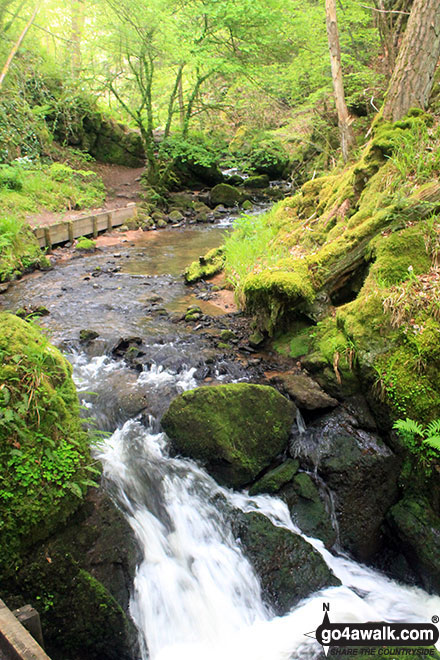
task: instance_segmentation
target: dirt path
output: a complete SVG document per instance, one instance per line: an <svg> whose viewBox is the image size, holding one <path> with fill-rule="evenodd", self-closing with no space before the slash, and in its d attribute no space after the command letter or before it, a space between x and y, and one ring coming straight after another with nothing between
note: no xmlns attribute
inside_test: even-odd
<svg viewBox="0 0 440 660"><path fill-rule="evenodd" d="M89 167L99 174L102 178L107 191L105 203L100 208L90 209L75 210L60 212L53 212L45 211L39 214L28 217L28 221L32 226L51 225L61 221L72 220L87 215L91 215L95 212L124 207L131 202L138 202L140 198L141 187L140 182L140 178L145 168L129 168L123 166L99 163L95 163Z"/></svg>

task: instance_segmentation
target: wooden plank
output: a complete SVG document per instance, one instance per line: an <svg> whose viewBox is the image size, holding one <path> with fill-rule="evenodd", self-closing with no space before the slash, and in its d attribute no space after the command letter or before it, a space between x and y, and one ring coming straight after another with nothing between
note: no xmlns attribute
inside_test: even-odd
<svg viewBox="0 0 440 660"><path fill-rule="evenodd" d="M12 660L51 660L30 634L21 624L0 598L0 648L6 656Z"/></svg>
<svg viewBox="0 0 440 660"><path fill-rule="evenodd" d="M45 245L49 251L50 250L52 249L51 235L51 232L50 227L45 227L44 230Z"/></svg>
<svg viewBox="0 0 440 660"><path fill-rule="evenodd" d="M92 216L85 216L69 221L61 221L49 226L42 226L34 228L34 233L41 248L48 247L50 250L53 245L71 241L82 236L93 236L96 238L101 231L110 230L115 227L120 226L127 220L137 215L137 208L136 204L131 204L125 207L99 213Z"/></svg>

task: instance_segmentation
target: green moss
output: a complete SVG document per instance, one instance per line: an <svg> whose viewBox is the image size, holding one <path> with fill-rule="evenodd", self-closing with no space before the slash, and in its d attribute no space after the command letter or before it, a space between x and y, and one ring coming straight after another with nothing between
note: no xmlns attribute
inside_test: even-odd
<svg viewBox="0 0 440 660"><path fill-rule="evenodd" d="M388 521L403 551L420 572L423 578L425 588L438 590L440 586L440 533L440 518L432 509L427 499L420 495L416 497L406 497L395 505L388 514Z"/></svg>
<svg viewBox="0 0 440 660"><path fill-rule="evenodd" d="M30 227L25 222L14 216L0 218L0 281L5 281L13 279L34 268L47 267L47 258L43 254L36 238Z"/></svg>
<svg viewBox="0 0 440 660"><path fill-rule="evenodd" d="M401 231L385 235L377 236L370 244L370 249L375 252L376 260L371 272L377 281L384 285L388 286L402 282L411 276L425 273L430 269L431 261L426 251L426 242L423 223L408 227Z"/></svg>
<svg viewBox="0 0 440 660"><path fill-rule="evenodd" d="M243 290L246 300L246 309L257 316L260 327L272 335L275 328L282 318L288 316L290 311L294 309L297 305L304 301L311 302L314 296L314 290L305 264L295 263L291 260L283 259L278 262L276 268L266 269L259 273L249 275L244 281Z"/></svg>
<svg viewBox="0 0 440 660"><path fill-rule="evenodd" d="M75 248L76 250L81 251L90 252L95 251L96 247L96 242L88 238L84 237L80 237L77 241Z"/></svg>
<svg viewBox="0 0 440 660"><path fill-rule="evenodd" d="M288 459L279 466L269 472L256 482L249 490L251 496L262 493L266 493L273 494L278 492L286 483L290 482L299 469L299 460Z"/></svg>
<svg viewBox="0 0 440 660"><path fill-rule="evenodd" d="M211 203L213 206L222 205L226 207L232 207L245 201L246 197L245 193L228 184L220 183L213 187L210 194L211 198Z"/></svg>
<svg viewBox="0 0 440 660"><path fill-rule="evenodd" d="M313 331L313 327L308 326L304 327L304 324L298 323L294 323L289 326L289 331L282 334L277 335L272 342L273 349L280 354L295 358L299 357L308 353L310 349L311 341L311 334Z"/></svg>
<svg viewBox="0 0 440 660"><path fill-rule="evenodd" d="M3 313L0 317L0 467L0 555L2 559L2 570L8 571L20 550L45 537L76 508L86 488L86 479L83 467L89 458L87 436L81 429L77 393L71 377L71 367L58 350L50 345L38 329L11 314Z"/></svg>
<svg viewBox="0 0 440 660"><path fill-rule="evenodd" d="M213 476L221 482L235 487L251 482L286 446L295 410L294 405L271 387L240 383L237 384L203 387L182 394L173 401L162 420L162 426L172 440L177 451L204 462Z"/></svg>
<svg viewBox="0 0 440 660"><path fill-rule="evenodd" d="M184 276L186 283L190 284L198 281L201 279L206 279L212 277L222 271L225 263L224 248L225 247L221 246L211 250L197 261L192 262L190 266L185 271Z"/></svg>
<svg viewBox="0 0 440 660"><path fill-rule="evenodd" d="M390 408L394 418L403 418L408 417L415 420L420 420L426 423L440 417L440 388L439 363L435 361L425 364L418 357L413 345L409 342L398 346L378 357L375 363L376 379L376 387L379 394Z"/></svg>

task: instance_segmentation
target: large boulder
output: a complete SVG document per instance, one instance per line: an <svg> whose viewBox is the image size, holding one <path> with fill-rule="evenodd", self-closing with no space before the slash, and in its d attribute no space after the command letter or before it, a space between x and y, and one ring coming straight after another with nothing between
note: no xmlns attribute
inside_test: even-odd
<svg viewBox="0 0 440 660"><path fill-rule="evenodd" d="M286 502L289 507L292 519L307 536L321 539L328 548L331 548L337 540L337 534L329 510L331 506L331 502L324 492L316 484L310 475L304 472L297 473L290 483L285 485L279 492L279 496Z"/></svg>
<svg viewBox="0 0 440 660"><path fill-rule="evenodd" d="M304 533L308 536L321 539L327 547L331 548L337 540L337 535L329 511L329 497L319 489L310 475L305 472L299 472L299 461L294 459L288 459L272 470L264 474L249 490L249 495L254 495L264 493L277 495L287 503L293 520Z"/></svg>
<svg viewBox="0 0 440 660"><path fill-rule="evenodd" d="M234 487L240 487L253 481L278 455L286 450L290 430L292 426L296 409L294 405L272 387L239 383L235 384L202 387L182 394L173 400L162 420L162 426L172 441L176 452L203 462L207 470L219 483Z"/></svg>
<svg viewBox="0 0 440 660"><path fill-rule="evenodd" d="M138 558L138 549L130 526L122 514L103 491L94 489L90 491L85 501L68 523L49 538L34 546L30 552L22 557L12 576L2 580L2 596L12 610L29 603L39 611L43 627L46 650L54 660L62 658L113 660L130 660L138 656L136 629L128 613L130 598Z"/></svg>
<svg viewBox="0 0 440 660"><path fill-rule="evenodd" d="M326 393L320 386L320 385L304 372L299 373L287 372L282 373L277 373L271 378L274 382L279 383L283 391L291 397L298 407L307 410L331 409L338 405L338 401Z"/></svg>
<svg viewBox="0 0 440 660"><path fill-rule="evenodd" d="M290 611L295 604L315 591L331 586L338 586L340 582L329 569L320 554L307 542L301 537L284 528L274 526L262 513L244 513L232 523L233 531L240 542L246 555L260 579L264 597L278 615L283 615Z"/></svg>
<svg viewBox="0 0 440 660"><path fill-rule="evenodd" d="M354 556L362 561L370 560L382 547L382 526L387 512L398 500L398 486L397 482L400 471L400 460L377 435L360 429L357 420L347 412L338 408L307 429L305 434L297 434L292 445L293 454L300 459L301 465L307 469L317 470L320 476L334 495L335 512L339 527L340 539L342 546L352 552Z"/></svg>
<svg viewBox="0 0 440 660"><path fill-rule="evenodd" d="M409 564L416 572L425 589L440 592L440 518L432 509L427 499L423 497L407 496L392 507L387 517L387 521L390 529L390 537L394 543L405 556Z"/></svg>
<svg viewBox="0 0 440 660"><path fill-rule="evenodd" d="M246 198L245 193L230 185L224 183L220 183L212 188L210 198L212 207L216 207L218 205L222 205L225 207L233 207L243 202Z"/></svg>

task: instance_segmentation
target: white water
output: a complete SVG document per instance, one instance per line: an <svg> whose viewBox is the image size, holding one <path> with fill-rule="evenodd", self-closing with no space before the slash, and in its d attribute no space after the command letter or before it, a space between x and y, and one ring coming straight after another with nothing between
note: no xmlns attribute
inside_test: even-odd
<svg viewBox="0 0 440 660"><path fill-rule="evenodd" d="M143 556L135 577L131 611L140 633L144 659L161 660L267 660L311 659L319 656L320 647L304 634L315 630L322 620L324 602L330 602L330 620L343 622L383 620L393 622L428 622L440 609L440 597L428 595L420 589L401 585L347 558L332 556L317 539L307 539L320 554L344 585L323 590L303 601L284 617L275 617L263 602L258 580L229 529L226 512L232 508L263 513L276 525L285 527L295 534L302 534L292 523L287 507L281 500L267 496L254 497L220 488L215 481L192 461L172 458L167 455L165 436L144 428L132 419L97 449L97 456L103 463L105 477L124 511L137 537ZM193 387L192 373L174 375L167 372L169 377L178 378L182 389ZM90 376L93 383L108 365L104 360ZM157 383L168 381L163 370L157 370ZM153 378L154 369L148 373Z"/></svg>

